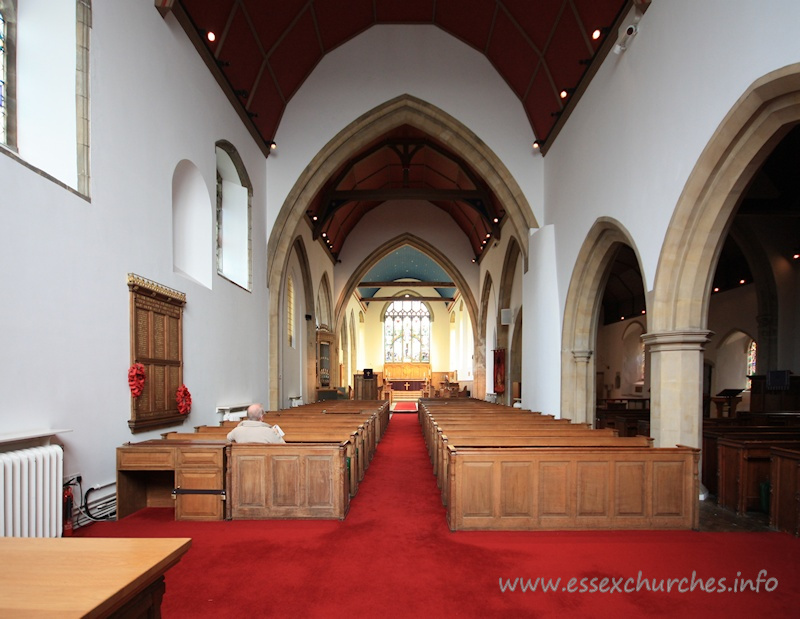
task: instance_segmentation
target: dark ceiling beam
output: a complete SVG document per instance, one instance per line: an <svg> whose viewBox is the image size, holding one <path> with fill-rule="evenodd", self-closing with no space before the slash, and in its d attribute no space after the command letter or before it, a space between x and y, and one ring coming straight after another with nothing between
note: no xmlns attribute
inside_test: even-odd
<svg viewBox="0 0 800 619"><path fill-rule="evenodd" d="M454 297L426 296L411 296L407 297L403 296L398 297L384 296L379 297L363 297L361 301L368 302L410 301L438 302L436 301L450 302L454 302Z"/></svg>
<svg viewBox="0 0 800 619"><path fill-rule="evenodd" d="M494 238L499 239L501 234L499 213L495 211L490 190L482 178L472 172L466 161L430 140L425 138L386 138L348 162L347 166L332 180L320 201L321 211L310 215L317 215L317 220L312 223L312 237L317 239L337 211L349 203L355 201L383 201L395 199L438 200L459 200L477 212ZM477 189L473 190L446 190L401 188L377 190L360 190L338 191L334 188L339 186L357 164L384 148L389 148L397 157L401 165L405 167L410 166L415 155L425 148L429 148L456 165Z"/></svg>
<svg viewBox="0 0 800 619"><path fill-rule="evenodd" d="M200 30L180 3L174 0L154 0L155 6L164 19L168 13L172 13L184 30L200 56L226 96L242 122L265 157L269 157L271 150L270 145L261 133L242 103L239 96L222 70L220 63L206 45Z"/></svg>
<svg viewBox="0 0 800 619"><path fill-rule="evenodd" d="M449 288L455 288L456 284L451 281L447 282L439 281L375 281L371 282L363 281L356 286L359 288L372 288L395 287L426 287Z"/></svg>

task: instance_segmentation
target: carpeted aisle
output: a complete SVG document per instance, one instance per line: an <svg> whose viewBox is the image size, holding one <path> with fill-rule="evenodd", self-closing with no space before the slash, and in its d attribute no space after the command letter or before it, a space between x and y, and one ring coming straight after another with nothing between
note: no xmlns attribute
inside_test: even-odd
<svg viewBox="0 0 800 619"><path fill-rule="evenodd" d="M185 617L416 617L594 617L787 617L800 606L800 540L781 533L630 532L450 532L415 415L394 415L345 521L299 521L173 522L171 510L148 509L118 522L93 524L77 534L100 537L193 537L193 547L167 575L162 611L165 619ZM500 579L536 580L561 578L556 591L501 591ZM679 592L680 582L673 583L671 593L647 591L642 581L687 578L682 588L690 586L695 571L695 592ZM716 592L738 584L734 578L756 579L760 570L767 571L759 592ZM603 578L616 579L620 587L639 588L640 592L599 592ZM702 592L696 583L714 578L714 592ZM565 591L572 577L578 590L583 579L584 592Z"/></svg>

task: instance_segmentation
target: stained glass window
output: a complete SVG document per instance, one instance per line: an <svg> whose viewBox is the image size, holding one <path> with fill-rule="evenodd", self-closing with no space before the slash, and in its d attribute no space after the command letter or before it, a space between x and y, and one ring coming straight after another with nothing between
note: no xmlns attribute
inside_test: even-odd
<svg viewBox="0 0 800 619"><path fill-rule="evenodd" d="M384 320L384 336L385 362L419 362L426 363L430 362L430 314L426 305L420 301L404 300L392 302L387 309Z"/></svg>
<svg viewBox="0 0 800 619"><path fill-rule="evenodd" d="M295 296L293 279L290 274L287 279L286 301L287 321L288 343L289 347L294 347L294 339L295 335L294 330L294 310Z"/></svg>
<svg viewBox="0 0 800 619"><path fill-rule="evenodd" d="M749 377L756 373L757 345L755 340L751 340L750 344L747 351L747 362L746 373L748 377L747 382L747 390L751 389L751 381Z"/></svg>
<svg viewBox="0 0 800 619"><path fill-rule="evenodd" d="M0 143L6 144L7 140L6 135L6 117L7 111L6 94L6 22L1 12L0 14Z"/></svg>

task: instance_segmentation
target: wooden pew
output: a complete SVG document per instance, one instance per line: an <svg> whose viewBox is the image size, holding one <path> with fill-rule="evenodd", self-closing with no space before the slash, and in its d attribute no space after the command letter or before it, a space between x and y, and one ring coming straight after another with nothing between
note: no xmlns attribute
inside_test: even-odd
<svg viewBox="0 0 800 619"><path fill-rule="evenodd" d="M734 510L741 515L750 510L759 510L761 501L760 485L770 480L771 448L800 448L800 440L765 439L764 436L755 438L746 435L738 437L722 437L717 440L719 473L718 490L718 504L723 507Z"/></svg>
<svg viewBox="0 0 800 619"><path fill-rule="evenodd" d="M771 486L770 526L780 531L786 532L796 536L800 536L800 449L788 449L773 447L771 451L771 470L770 474Z"/></svg>
<svg viewBox="0 0 800 619"><path fill-rule="evenodd" d="M346 471L346 442L338 444L303 443L289 444L259 444L233 443L229 444L228 486L230 493L228 504L229 519L266 519L285 518L344 519L349 508L349 478Z"/></svg>
<svg viewBox="0 0 800 619"><path fill-rule="evenodd" d="M687 447L666 448L636 447L541 447L531 448L455 447L450 444L447 519L450 530L533 530L596 529L696 529L699 524L699 489L698 470L699 450Z"/></svg>
<svg viewBox="0 0 800 619"><path fill-rule="evenodd" d="M787 440L800 439L800 430L787 427L785 428L773 426L749 426L722 424L704 424L702 440L702 482L711 494L717 496L719 492L718 485L719 470L718 461L718 439L726 437L750 437L754 439L761 438L765 440Z"/></svg>

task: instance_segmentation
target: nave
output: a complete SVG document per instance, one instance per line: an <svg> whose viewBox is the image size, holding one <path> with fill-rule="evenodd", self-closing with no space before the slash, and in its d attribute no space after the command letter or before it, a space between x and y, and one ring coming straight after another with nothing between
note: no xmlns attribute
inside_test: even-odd
<svg viewBox="0 0 800 619"><path fill-rule="evenodd" d="M174 521L172 509L146 509L116 522L96 523L78 530L85 537L192 537L192 548L166 575L166 592L162 606L163 617L417 617L443 613L454 617L543 616L652 616L705 615L719 617L785 616L786 609L800 604L796 575L800 564L800 540L781 533L718 533L687 531L515 532L450 532L415 414L394 414L345 521L234 521L202 522ZM739 593L666 593L643 590L629 593L513 592L500 590L500 579L561 578L560 589L567 586L569 579L615 578L654 579L691 577L694 570L700 579L756 578L761 569L779 582L776 590Z"/></svg>

